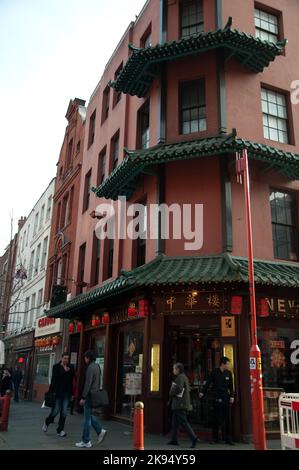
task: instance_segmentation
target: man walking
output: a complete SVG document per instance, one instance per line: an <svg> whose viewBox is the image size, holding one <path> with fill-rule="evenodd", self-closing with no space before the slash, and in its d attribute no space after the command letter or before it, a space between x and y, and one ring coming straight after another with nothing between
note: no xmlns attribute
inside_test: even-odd
<svg viewBox="0 0 299 470"><path fill-rule="evenodd" d="M87 351L84 355L84 360L87 367L84 387L80 402L80 405L84 407L84 417L82 441L75 444L78 448L88 448L93 447L90 438L90 426L93 427L98 436L98 443L102 443L106 436L107 432L98 421L96 417L93 415L92 410L91 393L100 390L101 380L101 371L99 366L95 362L95 356L93 351Z"/></svg>
<svg viewBox="0 0 299 470"><path fill-rule="evenodd" d="M174 382L173 380L169 394L171 403L172 416L171 435L171 440L167 443L170 445L178 445L177 434L180 427L184 429L188 435L191 441L191 448L194 448L199 441L187 419L187 412L191 410L190 392L190 388L188 379L184 372L184 366L180 363L176 363L173 367L173 373L175 377Z"/></svg>
<svg viewBox="0 0 299 470"><path fill-rule="evenodd" d="M67 410L73 393L73 383L74 369L69 363L69 353L64 353L60 362L53 366L52 378L49 390L50 391L55 393L55 404L41 429L46 433L49 425L54 422L54 418L60 413L59 424L58 422L57 433L60 437L66 437L66 433L64 429L67 414Z"/></svg>
<svg viewBox="0 0 299 470"><path fill-rule="evenodd" d="M19 366L16 366L15 369L13 376L14 394L14 400L15 402L19 402L19 389L23 376L22 371L21 371Z"/></svg>
<svg viewBox="0 0 299 470"><path fill-rule="evenodd" d="M220 359L220 363L219 367L214 369L207 381L201 394L200 393L200 398L204 397L211 385L215 393L214 410L214 420L212 433L213 439L210 444L215 444L219 442L219 427L222 427L222 436L227 445L234 445L231 438L231 406L234 402L233 380L231 371L229 370L230 360L225 356Z"/></svg>

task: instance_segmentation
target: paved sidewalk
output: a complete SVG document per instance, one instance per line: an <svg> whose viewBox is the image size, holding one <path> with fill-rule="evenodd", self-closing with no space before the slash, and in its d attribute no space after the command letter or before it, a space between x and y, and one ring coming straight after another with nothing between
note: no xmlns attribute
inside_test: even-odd
<svg viewBox="0 0 299 470"><path fill-rule="evenodd" d="M17 404L12 401L10 413L9 430L6 432L0 432L0 450L19 450L23 449L42 450L72 450L77 448L73 445L81 439L83 415L75 414L67 417L65 430L68 437L62 438L56 435L56 428L55 424L50 425L47 433L42 432L41 428L45 417L49 414L49 409L41 409L40 405L36 403L26 402L21 402ZM95 445L90 449L83 449L83 451L100 450L111 450L115 449L124 450L131 450L133 438L131 433L132 427L112 421L104 421L104 427L109 431L105 440L102 445ZM168 441L167 436L145 434L145 450L173 450L186 449L190 447L190 442L186 439L180 439L180 447L175 447L164 445ZM200 443L196 449L201 450L253 450L252 445L238 444L233 447L225 445L212 446L207 443ZM268 448L273 449L279 449L280 445L279 441L270 441ZM96 435L92 430L92 437L96 443Z"/></svg>

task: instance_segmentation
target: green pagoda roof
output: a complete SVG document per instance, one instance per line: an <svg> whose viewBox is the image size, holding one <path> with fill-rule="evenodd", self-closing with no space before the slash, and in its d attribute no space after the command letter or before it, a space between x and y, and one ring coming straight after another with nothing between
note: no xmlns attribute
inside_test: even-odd
<svg viewBox="0 0 299 470"><path fill-rule="evenodd" d="M115 199L120 195L126 196L128 198L133 194L138 184L138 178L141 173L148 171L149 167L159 164L173 161L182 160L240 152L242 149L246 148L250 158L266 163L269 168L274 168L289 179L294 180L299 179L299 155L289 152L283 151L277 148L237 138L235 129L232 134L189 141L167 144L158 145L148 149L135 151L129 151L125 149L125 156L123 160L105 180L99 187L91 189L99 197Z"/></svg>
<svg viewBox="0 0 299 470"><path fill-rule="evenodd" d="M176 257L168 257L164 255L160 255L150 262L131 271L122 271L120 277L88 292L79 295L73 299L49 310L46 315L53 317L66 318L72 318L82 310L92 307L99 308L105 306L104 302L110 298L140 287L187 285L194 284L235 283L248 283L248 263L245 258L234 257L226 253L221 255L211 256L201 256L190 257L186 256ZM254 262L256 284L283 287L299 287L299 264L284 262L275 262L256 260Z"/></svg>
<svg viewBox="0 0 299 470"><path fill-rule="evenodd" d="M227 50L230 57L234 56L239 61L251 70L255 72L262 72L276 57L282 53L287 41L283 41L275 43L262 40L251 35L237 30L231 30L229 26L225 28L205 33L201 33L185 38L167 43L145 48L139 48L129 45L132 53L116 81L109 84L118 91L141 97L145 96L153 80L159 73L159 65L163 62L182 58L188 56L207 52L208 51L220 48Z"/></svg>

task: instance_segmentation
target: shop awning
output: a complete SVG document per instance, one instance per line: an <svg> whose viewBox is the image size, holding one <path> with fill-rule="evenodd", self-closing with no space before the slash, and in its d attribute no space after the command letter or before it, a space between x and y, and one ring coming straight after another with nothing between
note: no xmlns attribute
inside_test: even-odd
<svg viewBox="0 0 299 470"><path fill-rule="evenodd" d="M104 197L108 199L117 199L118 196L125 196L128 198L133 194L138 184L138 178L140 174L148 172L152 166L164 163L181 160L185 160L210 156L215 156L230 153L239 152L246 147L250 158L264 162L268 168L273 168L291 180L299 179L299 155L281 150L277 148L238 138L235 130L230 134L189 141L158 145L145 150L131 151L125 150L125 156L123 160L105 180L99 187L91 189L99 197Z"/></svg>
<svg viewBox="0 0 299 470"><path fill-rule="evenodd" d="M247 270L248 266L246 258L235 257L225 253L217 256L189 257L168 257L164 255L160 255L150 262L131 271L122 271L120 277L88 292L81 294L73 299L49 310L46 315L53 317L72 318L81 311L91 307L104 307L106 300L139 287L168 286L198 284L231 283L248 283L248 277ZM264 285L282 287L299 287L299 264L286 262L274 262L259 260L255 260L255 278L257 285Z"/></svg>
<svg viewBox="0 0 299 470"><path fill-rule="evenodd" d="M282 53L287 41L283 41L275 43L264 41L249 34L235 30L231 30L229 25L222 29L205 33L199 33L186 38L146 48L139 48L129 45L132 53L116 81L110 82L110 86L121 92L140 97L144 97L148 91L154 78L158 76L160 69L160 65L164 62L179 59L188 56L201 54L211 50L220 49L227 51L227 59L234 57L251 70L255 72L262 72L276 57Z"/></svg>

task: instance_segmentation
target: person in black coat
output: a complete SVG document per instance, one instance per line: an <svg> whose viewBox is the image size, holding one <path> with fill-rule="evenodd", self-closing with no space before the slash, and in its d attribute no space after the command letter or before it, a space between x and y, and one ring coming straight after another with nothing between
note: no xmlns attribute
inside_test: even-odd
<svg viewBox="0 0 299 470"><path fill-rule="evenodd" d="M73 394L73 385L74 369L69 363L69 353L63 353L61 361L53 366L52 377L49 392L53 392L55 395L55 404L45 422L42 428L43 432L47 432L49 424L53 423L56 416L60 413L59 424L58 422L57 433L61 438L66 436L64 429L68 407Z"/></svg>
<svg viewBox="0 0 299 470"><path fill-rule="evenodd" d="M19 387L20 386L23 376L22 371L21 371L19 366L16 366L15 371L13 375L14 393L14 400L15 402L19 402L19 393L18 395Z"/></svg>
<svg viewBox="0 0 299 470"><path fill-rule="evenodd" d="M4 368L3 370L1 382L0 393L2 397L6 394L6 391L12 391L13 389L13 384L11 374L9 369L8 368Z"/></svg>
<svg viewBox="0 0 299 470"><path fill-rule="evenodd" d="M220 359L220 363L219 367L213 370L204 387L203 391L200 395L200 399L205 396L211 386L213 389L215 394L214 407L214 420L212 433L214 439L210 442L211 444L218 443L219 437L219 427L222 427L222 436L226 443L230 445L234 445L231 438L231 406L234 402L233 380L231 371L229 369L230 363L230 359L224 356Z"/></svg>

